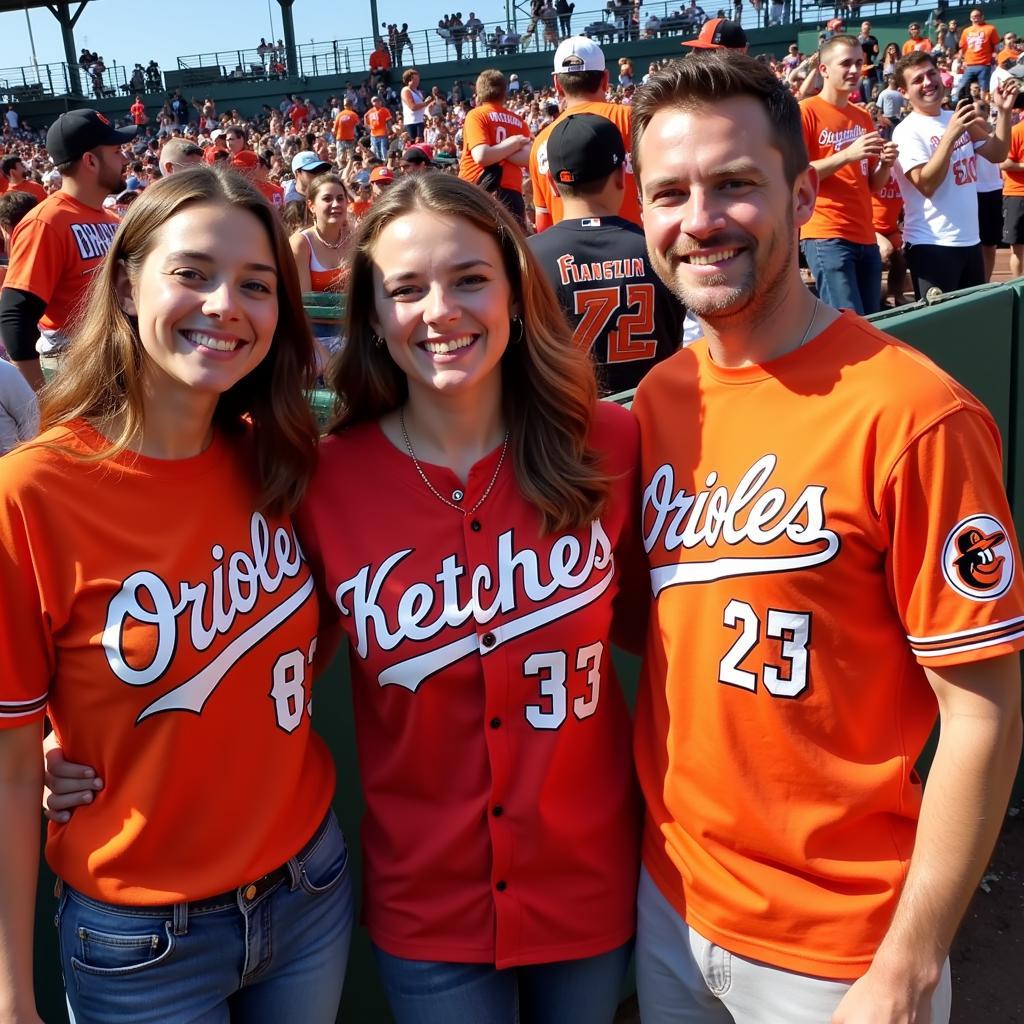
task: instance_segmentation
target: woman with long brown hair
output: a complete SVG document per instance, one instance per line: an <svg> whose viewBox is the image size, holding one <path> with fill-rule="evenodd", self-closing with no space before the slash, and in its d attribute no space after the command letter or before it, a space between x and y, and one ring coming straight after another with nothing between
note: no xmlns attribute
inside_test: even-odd
<svg viewBox="0 0 1024 1024"><path fill-rule="evenodd" d="M397 184L373 204L354 241L348 305L347 343L331 374L339 408L299 520L303 543L350 643L355 713L366 813L363 825L365 915L392 1010L397 1022L506 1021L611 1023L630 952L634 923L638 822L631 762L629 718L611 660L611 612L623 592L619 566L641 566L635 536L637 429L628 411L599 403L592 368L572 340L552 291L509 213L481 190L452 176L420 174Z"/></svg>
<svg viewBox="0 0 1024 1024"><path fill-rule="evenodd" d="M159 181L130 208L90 289L88 303L60 376L44 395L41 436L0 460L0 590L7 599L0 629L0 860L0 1017L38 1023L32 993L32 906L38 850L39 742L45 713L69 759L97 767L107 782L71 820L50 827L46 855L61 884L57 918L67 998L78 1024L162 1021L212 1019L264 1024L286 1020L335 1021L353 917L346 846L329 808L333 787L331 756L310 728L308 705L318 626L313 580L289 518L315 467L316 430L302 393L312 376L313 350L291 255L274 210L239 176L198 167Z"/></svg>

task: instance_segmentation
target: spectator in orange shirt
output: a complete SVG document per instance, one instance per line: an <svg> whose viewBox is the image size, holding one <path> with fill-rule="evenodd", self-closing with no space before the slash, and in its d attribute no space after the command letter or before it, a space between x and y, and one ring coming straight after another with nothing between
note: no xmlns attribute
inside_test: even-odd
<svg viewBox="0 0 1024 1024"><path fill-rule="evenodd" d="M821 46L819 58L823 83L820 95L801 101L800 107L804 138L811 164L818 176L819 188L812 217L800 228L801 244L822 300L835 308L850 308L860 315L873 314L879 310L881 262L872 222L871 195L888 182L898 149L880 136L866 110L850 101L860 84L862 44L852 35L835 35Z"/></svg>
<svg viewBox="0 0 1024 1024"><path fill-rule="evenodd" d="M1003 47L996 56L996 63L1001 67L1008 67L1015 63L1021 55L1021 47L1015 32L1009 31L1003 35Z"/></svg>
<svg viewBox="0 0 1024 1024"><path fill-rule="evenodd" d="M392 60L384 41L377 38L374 51L370 54L369 63L371 85L375 87L380 83L388 84L389 74L392 64Z"/></svg>
<svg viewBox="0 0 1024 1024"><path fill-rule="evenodd" d="M141 95L136 95L133 103L130 108L130 114L135 125L140 126L144 125L148 122L148 118L146 114L145 106L141 99Z"/></svg>
<svg viewBox="0 0 1024 1024"><path fill-rule="evenodd" d="M915 22L908 25L909 39L905 41L902 47L902 53L904 56L910 53L918 51L922 51L927 53L931 51L932 45L929 39L921 35L921 28L919 24Z"/></svg>
<svg viewBox="0 0 1024 1024"><path fill-rule="evenodd" d="M19 191L32 195L39 203L47 197L43 186L31 179L28 175L24 164L19 156L7 156L0 163L0 171L7 180L8 188L12 191Z"/></svg>
<svg viewBox="0 0 1024 1024"><path fill-rule="evenodd" d="M359 116L353 108L353 101L347 97L343 101L342 108L335 118L332 131L337 144L339 157L346 152L350 152L354 149L356 130L360 122Z"/></svg>
<svg viewBox="0 0 1024 1024"><path fill-rule="evenodd" d="M370 131L371 146L376 157L383 162L387 160L388 134L388 124L392 119L392 115L379 95L374 95L371 100L371 108L364 117L364 122Z"/></svg>
<svg viewBox="0 0 1024 1024"><path fill-rule="evenodd" d="M964 70L960 87L967 87L973 79L978 81L983 94L988 94L990 90L992 67L995 60L995 52L1000 40L997 28L986 22L982 10L976 7L970 11L970 25L964 29L960 39L960 49L964 62Z"/></svg>

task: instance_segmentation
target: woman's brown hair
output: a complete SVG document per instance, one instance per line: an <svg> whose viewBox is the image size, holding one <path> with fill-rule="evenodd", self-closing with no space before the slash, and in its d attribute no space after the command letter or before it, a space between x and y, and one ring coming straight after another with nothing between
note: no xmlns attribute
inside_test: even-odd
<svg viewBox="0 0 1024 1024"><path fill-rule="evenodd" d="M451 176L435 174L407 176L376 201L359 227L354 243L347 307L347 344L332 368L329 382L338 396L332 433L363 421L376 420L406 402L408 381L383 346L377 344L371 324L374 314L373 252L380 234L393 220L418 210L465 220L497 241L515 302L521 311L522 339L518 341L516 324L510 326L510 340L502 359L503 412L510 434L510 449L520 492L542 515L544 528L550 532L584 527L599 515L609 490L609 480L600 467L598 456L588 445L588 433L598 397L594 374L587 355L576 348L553 291L529 249L520 228L505 208L476 186Z"/></svg>
<svg viewBox="0 0 1024 1024"><path fill-rule="evenodd" d="M278 321L268 353L259 365L219 397L213 422L227 434L252 429L262 510L288 511L298 503L315 466L317 435L315 422L304 393L314 379L314 348L304 311L294 261L275 211L245 179L232 171L198 167L173 174L151 185L126 214L90 287L61 372L42 393L42 429L81 418L117 428L109 446L92 458L107 459L127 449L145 431L143 393L148 358L139 339L137 324L121 307L116 288L120 267L135 281L165 222L191 204L220 202L251 212L267 231L277 271Z"/></svg>

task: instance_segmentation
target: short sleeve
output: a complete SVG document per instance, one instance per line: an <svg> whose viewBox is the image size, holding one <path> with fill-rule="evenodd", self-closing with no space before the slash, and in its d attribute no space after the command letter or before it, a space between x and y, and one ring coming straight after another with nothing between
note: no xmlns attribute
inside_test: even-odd
<svg viewBox="0 0 1024 1024"><path fill-rule="evenodd" d="M466 119L464 126L464 151L472 155L473 149L479 145L490 145L491 143L485 128L484 119L478 116L474 116L474 111Z"/></svg>
<svg viewBox="0 0 1024 1024"><path fill-rule="evenodd" d="M1020 553L1001 476L1000 440L995 423L981 411L961 408L928 429L907 448L891 474L882 505L882 519L891 541L888 570L893 596L911 648L920 665L936 667L959 664L999 656L1024 647L1024 588L1021 581Z"/></svg>
<svg viewBox="0 0 1024 1024"><path fill-rule="evenodd" d="M29 519L9 485L9 474L0 473L0 594L2 598L0 621L0 728L20 727L42 719L46 706L50 679L55 667L54 647L44 600L35 569L44 552L37 550L31 539ZM15 460L18 456L6 456L3 461Z"/></svg>
<svg viewBox="0 0 1024 1024"><path fill-rule="evenodd" d="M38 218L32 218L24 221L16 228L11 242L10 265L3 286L30 293L49 304L56 290L66 263L64 247L53 226Z"/></svg>

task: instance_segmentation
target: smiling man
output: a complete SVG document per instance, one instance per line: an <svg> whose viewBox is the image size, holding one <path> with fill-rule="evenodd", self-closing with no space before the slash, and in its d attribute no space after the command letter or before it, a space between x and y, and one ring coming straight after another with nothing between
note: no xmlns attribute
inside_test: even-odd
<svg viewBox="0 0 1024 1024"><path fill-rule="evenodd" d="M56 358L68 343L66 327L75 313L93 273L105 255L120 219L102 206L106 196L123 191L125 160L121 147L135 137L136 127L115 129L103 114L93 110L81 109L62 114L47 132L46 150L63 177L63 187L35 207L18 226L12 237L9 269L0 296L0 337L16 366L36 390L43 384L40 356Z"/></svg>
<svg viewBox="0 0 1024 1024"><path fill-rule="evenodd" d="M643 1024L945 1024L950 1013L948 949L997 836L1021 748L1019 650L1024 644L1024 589L1001 472L998 431L984 407L930 361L849 311L839 314L812 297L800 282L796 236L813 212L818 175L808 161L797 103L769 69L743 54L698 54L650 78L634 106L634 160L650 257L659 275L702 322L705 338L654 367L641 383L633 407L641 426L642 527L654 597L636 715L635 756L646 805L636 956ZM939 714L941 739L924 795L913 767Z"/></svg>
<svg viewBox="0 0 1024 1024"><path fill-rule="evenodd" d="M862 315L877 312L880 306L881 260L872 222L871 195L887 184L897 153L896 147L879 136L867 111L850 102L850 95L859 87L863 49L860 42L850 35L835 35L821 46L818 66L824 83L820 94L800 102L803 134L812 166L817 173L819 186L814 213L800 232L804 252L821 300L836 308L849 308Z"/></svg>

